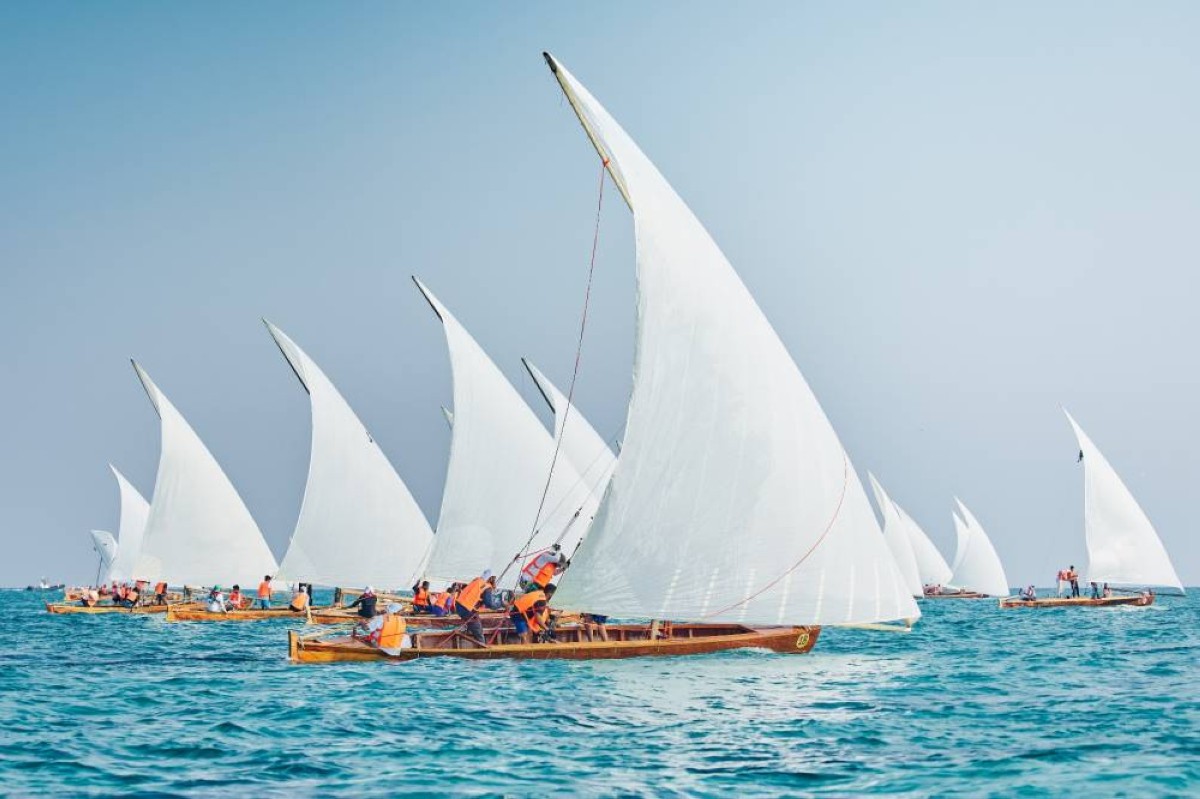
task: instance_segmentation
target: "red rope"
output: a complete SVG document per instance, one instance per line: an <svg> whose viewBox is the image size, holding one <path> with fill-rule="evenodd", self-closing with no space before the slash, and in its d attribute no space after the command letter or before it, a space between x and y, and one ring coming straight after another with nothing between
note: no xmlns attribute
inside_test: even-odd
<svg viewBox="0 0 1200 799"><path fill-rule="evenodd" d="M790 567L773 580L754 593L720 610L707 614L702 618L709 618L729 611L733 609L746 604L772 588L802 565L821 544L829 534L833 525L839 516L846 494L848 483L848 472L849 468L848 459L843 450L843 482L842 491L833 513L823 532L807 551Z"/></svg>
<svg viewBox="0 0 1200 799"><path fill-rule="evenodd" d="M601 165L598 192L597 210L584 300L578 339L572 375L567 396L568 406L563 412L563 424L564 428L573 405L573 396L581 361L582 350L588 315L597 252L606 174L610 159L604 158ZM500 578L502 579L513 563L525 557L526 551L537 533L548 494L561 446L561 437L556 437L555 447L549 471L530 536L522 550L506 567Z"/></svg>

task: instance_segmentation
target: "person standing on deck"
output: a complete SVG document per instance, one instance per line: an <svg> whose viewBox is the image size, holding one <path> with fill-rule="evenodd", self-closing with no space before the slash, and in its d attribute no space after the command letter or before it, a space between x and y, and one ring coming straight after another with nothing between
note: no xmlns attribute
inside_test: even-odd
<svg viewBox="0 0 1200 799"><path fill-rule="evenodd" d="M154 588L155 593L154 604L159 605L164 605L168 604L167 597L168 589L168 585L166 581L159 581Z"/></svg>
<svg viewBox="0 0 1200 799"><path fill-rule="evenodd" d="M1060 569L1056 576L1057 581L1056 596L1059 597L1063 596L1065 589L1066 591L1067 585L1068 573L1066 569Z"/></svg>
<svg viewBox="0 0 1200 799"><path fill-rule="evenodd" d="M271 605L271 575L264 575L263 579L260 583L257 590L257 595L258 605L260 609L270 609Z"/></svg>
<svg viewBox="0 0 1200 799"><path fill-rule="evenodd" d="M549 585L557 574L561 573L568 563L565 555L561 553L561 546L557 543L536 555L523 567L521 574L521 581L527 590L542 589Z"/></svg>
<svg viewBox="0 0 1200 799"><path fill-rule="evenodd" d="M352 609L358 607L357 615L365 619L375 618L378 600L372 586L367 586L363 594L356 598L348 607Z"/></svg>
<svg viewBox="0 0 1200 799"><path fill-rule="evenodd" d="M487 583L484 577L480 576L474 579L460 590L456 598L455 609L460 618L464 619L467 632L476 640L482 642L484 638L482 624L477 612L483 603L483 593Z"/></svg>
<svg viewBox="0 0 1200 799"><path fill-rule="evenodd" d="M1071 587L1071 598L1080 598L1080 592L1078 578L1078 574L1075 569L1074 565L1071 565L1068 572L1068 576Z"/></svg>

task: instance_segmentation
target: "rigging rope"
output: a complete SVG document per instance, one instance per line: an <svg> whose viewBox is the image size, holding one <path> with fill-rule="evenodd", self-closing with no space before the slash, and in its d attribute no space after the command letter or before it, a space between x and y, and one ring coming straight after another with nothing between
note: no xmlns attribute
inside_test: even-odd
<svg viewBox="0 0 1200 799"><path fill-rule="evenodd" d="M567 395L567 407L563 412L563 423L561 427L564 431L573 405L573 396L579 369L586 326L598 246L606 172L609 162L608 158L602 158L600 171L597 206L592 245L583 306L572 375ZM498 581L502 580L513 564L522 558L536 536L551 484L554 470L561 448L562 436L556 436L555 446L547 478L529 537L518 553L502 572Z"/></svg>

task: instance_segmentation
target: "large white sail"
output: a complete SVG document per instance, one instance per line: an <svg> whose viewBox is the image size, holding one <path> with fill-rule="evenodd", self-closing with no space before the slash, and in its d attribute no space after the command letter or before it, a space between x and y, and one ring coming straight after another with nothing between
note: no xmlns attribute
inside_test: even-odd
<svg viewBox="0 0 1200 799"><path fill-rule="evenodd" d="M952 569L930 538L912 518L902 508L896 506L907 534L916 561L919 578L923 586L935 586L948 584L952 577Z"/></svg>
<svg viewBox="0 0 1200 799"><path fill-rule="evenodd" d="M868 472L868 478L883 520L883 534L902 577L911 594L916 597L923 596L923 586L919 574L915 555L903 520L898 507L885 491L874 475Z"/></svg>
<svg viewBox="0 0 1200 799"><path fill-rule="evenodd" d="M314 361L280 329L264 319L269 332L309 396L312 420L311 452L307 481L297 524L279 568L280 579L330 586L361 587L369 585L407 587L416 576L432 539L432 531L422 511L384 453L340 393Z"/></svg>
<svg viewBox="0 0 1200 799"><path fill-rule="evenodd" d="M112 565L118 551L117 541L110 532L98 530L91 530L90 535L94 548L101 558L101 565L99 571L98 585L102 585L110 581Z"/></svg>
<svg viewBox="0 0 1200 799"><path fill-rule="evenodd" d="M861 623L920 616L886 545L858 477L827 418L786 349L715 242L651 162L610 115L564 67L547 54L547 60L633 215L637 255L637 329L633 388L620 458L605 499L555 599L559 606L618 616L766 623Z"/></svg>
<svg viewBox="0 0 1200 799"><path fill-rule="evenodd" d="M955 498L961 517L955 515L954 520L958 537L958 549L950 583L957 588L978 592L990 596L1004 597L1009 594L1010 588L1003 566L990 540L979 521L963 503Z"/></svg>
<svg viewBox="0 0 1200 799"><path fill-rule="evenodd" d="M490 569L500 573L523 548L537 526L530 550L561 542L565 552L571 553L595 511L596 501L566 457L558 458L539 519L538 510L554 454L554 439L475 340L423 284L413 279L442 322L451 359L454 409L449 465L438 524L426 573L431 579L454 580L468 579ZM518 569L510 569L506 582L515 582Z"/></svg>
<svg viewBox="0 0 1200 799"><path fill-rule="evenodd" d="M1069 413L1064 410L1078 440L1084 467L1084 511L1086 540L1089 562L1084 574L1086 580L1123 586L1171 587L1182 593L1183 587L1160 538L1144 512L1108 461Z"/></svg>
<svg viewBox="0 0 1200 799"><path fill-rule="evenodd" d="M110 464L110 468L118 484L120 501L120 515L118 533L118 549L110 573L109 580L128 582L139 578L134 572L142 549L142 543L150 508L148 503L143 496L116 467Z"/></svg>
<svg viewBox="0 0 1200 799"><path fill-rule="evenodd" d="M274 574L278 564L244 503L215 459L179 412L135 361L136 371L161 421L161 453L149 515L134 575L138 579L165 580L173 585L256 584L265 574Z"/></svg>
<svg viewBox="0 0 1200 799"><path fill-rule="evenodd" d="M616 456L580 411L577 404L570 404L567 398L539 369L526 359L521 359L554 415L555 439L560 442L561 451L583 479L598 502L603 495L616 464Z"/></svg>

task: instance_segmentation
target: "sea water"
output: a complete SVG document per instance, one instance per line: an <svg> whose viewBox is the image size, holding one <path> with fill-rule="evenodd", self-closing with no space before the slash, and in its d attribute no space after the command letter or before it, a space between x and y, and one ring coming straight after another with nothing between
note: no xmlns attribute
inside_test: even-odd
<svg viewBox="0 0 1200 799"><path fill-rule="evenodd" d="M827 629L810 655L792 656L750 651L691 657L582 662L473 662L435 658L403 664L292 665L285 656L288 621L241 623L168 623L160 616L51 616L36 593L3 591L0 598L0 795L370 796L429 794L716 796L799 795L1150 796L1200 794L1200 590L1185 598L1163 597L1150 609L999 610L994 600L923 602L924 616L911 634Z"/></svg>

